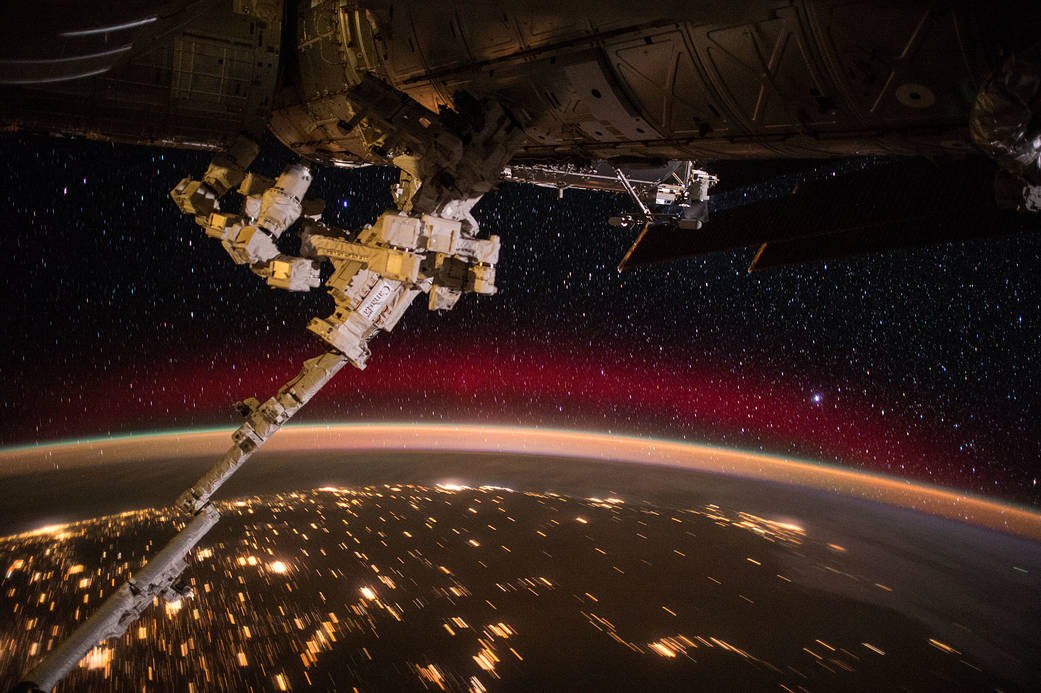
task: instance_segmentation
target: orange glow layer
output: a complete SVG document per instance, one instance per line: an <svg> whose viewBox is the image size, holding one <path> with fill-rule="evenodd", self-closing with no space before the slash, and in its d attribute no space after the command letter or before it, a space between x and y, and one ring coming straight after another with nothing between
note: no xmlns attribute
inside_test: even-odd
<svg viewBox="0 0 1041 693"><path fill-rule="evenodd" d="M443 451L518 454L551 457L565 457L653 465L789 484L891 504L1018 535L1041 541L1041 514L1021 508L923 484L819 464L686 443L591 433L526 428L434 424L350 424L288 427L270 440L258 454L285 452ZM0 450L0 474L26 473L59 467L67 469L115 462L161 460L213 455L215 460L230 444L229 431L202 431L119 438Z"/></svg>

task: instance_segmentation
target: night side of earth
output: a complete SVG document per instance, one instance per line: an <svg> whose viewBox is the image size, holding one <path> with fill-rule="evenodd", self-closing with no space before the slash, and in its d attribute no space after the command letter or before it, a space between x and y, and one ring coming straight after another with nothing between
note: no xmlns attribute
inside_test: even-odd
<svg viewBox="0 0 1041 693"><path fill-rule="evenodd" d="M360 424L287 428L231 482L219 507L224 518L191 555L187 570L195 597L157 603L123 636L94 647L63 686L130 691L168 683L182 690L487 690L660 689L864 690L907 681L913 690L1029 689L1037 683L1041 515L1002 503L833 467L688 444L576 432L482 426ZM179 526L162 491L187 485L205 468L227 432L156 434L3 452L5 517L1 547L6 564L0 608L12 617L3 639L5 672L55 645Z"/></svg>

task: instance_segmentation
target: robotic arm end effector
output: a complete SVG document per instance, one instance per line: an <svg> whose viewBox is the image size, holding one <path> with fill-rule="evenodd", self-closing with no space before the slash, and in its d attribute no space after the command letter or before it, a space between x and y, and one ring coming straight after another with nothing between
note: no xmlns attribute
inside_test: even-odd
<svg viewBox="0 0 1041 693"><path fill-rule="evenodd" d="M261 266L256 266L252 268L255 273L264 278L267 284L273 288L297 292L306 291L318 287L321 283L319 265L315 262L307 258L280 255Z"/></svg>

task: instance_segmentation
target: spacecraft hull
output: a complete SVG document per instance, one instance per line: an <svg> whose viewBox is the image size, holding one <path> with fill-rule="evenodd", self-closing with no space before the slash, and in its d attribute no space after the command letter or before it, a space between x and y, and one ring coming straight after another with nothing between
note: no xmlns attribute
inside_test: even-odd
<svg viewBox="0 0 1041 693"><path fill-rule="evenodd" d="M97 139L209 149L224 148L241 132L261 133L266 127L298 154L327 163L349 164L370 159L357 128L347 127L354 111L347 92L366 73L373 74L433 111L455 107L458 91L500 101L523 126L524 139L514 157L515 161L823 158L863 155L956 155L970 149L969 114L978 86L994 66L993 36L1016 33L982 29L971 4L886 0L823 0L669 3L639 6L620 0L562 6L538 0L520 0L506 8L483 2L385 2L204 0L200 3L139 1L132 16L113 15L100 22L116 28L98 35L81 12L54 13L66 19L33 24L34 8L9 8L9 26L37 26L36 35L12 37L0 50L0 127L86 136Z"/></svg>
<svg viewBox="0 0 1041 693"><path fill-rule="evenodd" d="M967 123L978 85L991 68L969 8L920 2L805 0L799 2L724 4L714 2L641 6L637 15L629 3L610 0L587 14L546 9L522 0L506 9L480 3L394 3L394 8L347 9L334 2L301 4L295 22L300 79L274 110L271 129L286 145L306 155L333 160L364 156L357 131L343 129L344 115L352 109L343 85L363 72L376 74L432 111L454 107L458 91L497 98L524 123L525 139L514 160L618 160L814 158L877 155L959 154L971 149Z"/></svg>

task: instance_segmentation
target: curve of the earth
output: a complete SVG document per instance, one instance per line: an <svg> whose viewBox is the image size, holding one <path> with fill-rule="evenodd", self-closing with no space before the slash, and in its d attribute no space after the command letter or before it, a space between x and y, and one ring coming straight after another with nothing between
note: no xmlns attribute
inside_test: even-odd
<svg viewBox="0 0 1041 693"><path fill-rule="evenodd" d="M1041 541L1041 513L934 486L822 464L682 442L587 432L500 426L433 424L378 423L288 426L266 443L259 455L273 452L396 451L424 451L494 453L576 458L653 465L789 484L908 508ZM178 431L7 448L0 450L0 475L35 472L46 468L70 469L116 462L153 460L221 454L230 443L226 428L194 431Z"/></svg>

